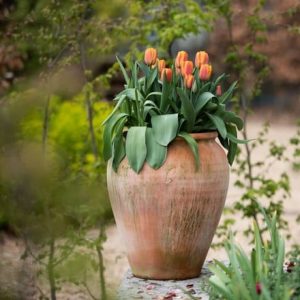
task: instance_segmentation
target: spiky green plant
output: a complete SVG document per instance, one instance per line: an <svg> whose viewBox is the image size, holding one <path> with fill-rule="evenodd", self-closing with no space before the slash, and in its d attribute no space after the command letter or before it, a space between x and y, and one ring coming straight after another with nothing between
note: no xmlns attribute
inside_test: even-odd
<svg viewBox="0 0 300 300"><path fill-rule="evenodd" d="M248 256L240 246L238 246L231 235L226 247L226 251L229 259L229 264L227 265L216 260L210 268L214 275L209 280L211 289L212 299L245 300L252 300L256 299L265 300L286 300L291 299L292 292L285 280L285 274L283 269L285 256L285 245L284 240L279 233L276 222L277 222L276 213L271 220L262 209L264 215L270 237L269 241L263 243L256 223L254 223L255 246L252 250L250 258Z"/></svg>

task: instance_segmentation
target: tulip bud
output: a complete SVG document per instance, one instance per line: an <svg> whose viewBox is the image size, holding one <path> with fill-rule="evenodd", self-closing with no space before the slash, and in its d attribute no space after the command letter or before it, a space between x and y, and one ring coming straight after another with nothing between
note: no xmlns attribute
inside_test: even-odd
<svg viewBox="0 0 300 300"><path fill-rule="evenodd" d="M157 50L153 48L148 48L145 50L144 57L144 61L147 65L152 66L150 65L155 65L157 61Z"/></svg>
<svg viewBox="0 0 300 300"><path fill-rule="evenodd" d="M158 63L157 64L159 73L163 72L162 71L166 66L166 61L162 59L163 60L158 60Z"/></svg>
<svg viewBox="0 0 300 300"><path fill-rule="evenodd" d="M182 65L181 72L182 76L184 76L191 75L193 72L193 67L194 69L193 62L191 61L185 61L185 63L184 61Z"/></svg>
<svg viewBox="0 0 300 300"><path fill-rule="evenodd" d="M212 72L212 66L208 64L204 64L202 65L201 66L199 72L199 77L201 80L205 80L206 81L210 79Z"/></svg>
<svg viewBox="0 0 300 300"><path fill-rule="evenodd" d="M164 81L162 80L167 80L169 82L173 81L172 80L172 69L170 68L164 68L161 73L161 80Z"/></svg>
<svg viewBox="0 0 300 300"><path fill-rule="evenodd" d="M193 85L194 80L194 76L190 74L188 75L186 75L184 79L184 84L186 88L191 89Z"/></svg>
<svg viewBox="0 0 300 300"><path fill-rule="evenodd" d="M222 89L221 85L217 85L216 90L216 94L217 96L221 96L222 94Z"/></svg>
<svg viewBox="0 0 300 300"><path fill-rule="evenodd" d="M207 52L203 51L200 51L196 53L195 58L195 66L199 68L204 64L208 64L209 60L209 56L208 56Z"/></svg>
<svg viewBox="0 0 300 300"><path fill-rule="evenodd" d="M175 67L177 68L181 68L181 67L184 61L185 62L188 58L188 53L185 51L179 51L176 58L175 63Z"/></svg>
<svg viewBox="0 0 300 300"><path fill-rule="evenodd" d="M260 282L257 282L255 286L256 292L259 296L262 292L262 286Z"/></svg>

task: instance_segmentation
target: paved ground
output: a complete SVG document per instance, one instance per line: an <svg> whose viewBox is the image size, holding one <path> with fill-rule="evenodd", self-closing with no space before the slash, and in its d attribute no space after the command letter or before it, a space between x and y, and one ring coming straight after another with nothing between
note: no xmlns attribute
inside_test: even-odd
<svg viewBox="0 0 300 300"><path fill-rule="evenodd" d="M5 290L15 297L15 299L37 299L37 291L34 284L35 280L30 262L24 262L19 259L23 250L23 246L21 242L17 240L5 237L4 241L0 242L0 289ZM107 231L108 239L104 246L104 254L106 269L106 278L108 287L111 291L115 292L123 277L129 267L126 259L122 241L118 234L115 226L110 226ZM277 178L284 170L290 174L292 190L291 198L285 202L285 215L290 223L290 232L293 238L287 243L290 245L296 242L300 243L300 225L296 225L295 219L300 213L299 197L300 193L300 173L293 171L289 163L276 163L270 171L272 177ZM295 127L286 122L282 123L277 122L273 124L270 133L270 138L286 144L291 136L295 131ZM73 286L66 286L59 294L58 299L90 299ZM226 204L229 206L240 197L240 191L232 185L236 177L232 176ZM250 138L255 138L262 125L262 121L258 120L252 120L249 124L249 134ZM208 259L217 258L223 260L225 255L223 250L215 250L211 249L208 255ZM267 156L267 150L265 147L257 150L254 154L254 159L261 159ZM248 225L240 216L235 216L237 222L236 227L240 230ZM242 235L238 235L238 240L244 247L248 247L247 241ZM97 290L97 282L95 277L95 281L91 280L91 289ZM94 230L90 234L97 234Z"/></svg>

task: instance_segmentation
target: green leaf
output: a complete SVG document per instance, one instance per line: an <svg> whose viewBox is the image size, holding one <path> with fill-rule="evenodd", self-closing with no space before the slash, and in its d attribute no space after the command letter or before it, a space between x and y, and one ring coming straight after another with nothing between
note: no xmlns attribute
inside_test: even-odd
<svg viewBox="0 0 300 300"><path fill-rule="evenodd" d="M200 169L199 168L200 163L199 154L199 150L198 145L194 138L192 138L192 136L185 132L179 132L178 136L182 137L187 143L192 151L193 154L195 159L196 165L196 170Z"/></svg>
<svg viewBox="0 0 300 300"><path fill-rule="evenodd" d="M243 128L244 123L242 119L234 113L229 111L224 111L220 113L220 116L224 121L226 124L227 122L235 124L239 130L242 130Z"/></svg>
<svg viewBox="0 0 300 300"><path fill-rule="evenodd" d="M112 149L113 157L112 166L116 173L118 168L118 167L121 162L124 158L126 154L125 148L125 144L124 139L122 133L114 138Z"/></svg>
<svg viewBox="0 0 300 300"><path fill-rule="evenodd" d="M177 91L181 100L182 105L181 106L181 112L185 118L187 122L187 131L190 132L191 132L193 128L195 123L196 115L195 110L192 103L185 92L180 88L177 88Z"/></svg>
<svg viewBox="0 0 300 300"><path fill-rule="evenodd" d="M122 95L119 99L116 105L113 110L107 118L105 119L101 125L103 125L107 123L112 117L120 107L124 101L125 101L126 97L125 95Z"/></svg>
<svg viewBox="0 0 300 300"><path fill-rule="evenodd" d="M237 137L230 133L227 133L227 136L229 140L234 142L238 144L245 144L253 140L243 140L236 138Z"/></svg>
<svg viewBox="0 0 300 300"><path fill-rule="evenodd" d="M130 81L129 77L121 61L118 56L116 56L117 62L118 60L119 65L124 77L126 84L128 85Z"/></svg>
<svg viewBox="0 0 300 300"><path fill-rule="evenodd" d="M153 83L157 77L157 68L154 68L154 69L150 71L150 76L148 77L146 77L147 91L150 89Z"/></svg>
<svg viewBox="0 0 300 300"><path fill-rule="evenodd" d="M195 106L196 114L198 114L202 109L211 99L216 98L214 97L216 96L209 92L203 92L196 100Z"/></svg>
<svg viewBox="0 0 300 300"><path fill-rule="evenodd" d="M139 172L143 166L147 154L146 141L146 128L148 127L130 127L127 133L126 140L126 155L128 159L129 163L129 164L133 170L137 173L139 173Z"/></svg>
<svg viewBox="0 0 300 300"><path fill-rule="evenodd" d="M112 142L114 130L118 125L120 121L124 122L123 125L125 124L128 116L128 114L124 113L118 113L120 114L113 115L111 118L105 125L103 136L103 156L105 161L109 160L112 155ZM124 120L125 117L125 122Z"/></svg>
<svg viewBox="0 0 300 300"><path fill-rule="evenodd" d="M231 140L229 142L228 152L227 155L228 162L231 166L232 165L237 151L237 143L236 143ZM227 137L228 135L228 134L232 134L234 136L238 135L237 134L237 132L236 127L229 124L226 126L227 130Z"/></svg>
<svg viewBox="0 0 300 300"><path fill-rule="evenodd" d="M146 133L146 139L147 153L146 160L147 162L152 168L157 169L161 167L165 161L167 156L167 147L163 146L156 142L156 141L153 134L153 129L151 128L147 128Z"/></svg>
<svg viewBox="0 0 300 300"><path fill-rule="evenodd" d="M178 114L164 114L166 115L162 115L152 116L151 120L153 131L154 136L156 141L160 144L164 146L166 146L176 137L178 129Z"/></svg>
<svg viewBox="0 0 300 300"><path fill-rule="evenodd" d="M206 113L207 115L216 127L222 138L225 139L227 135L227 132L226 127L224 122L221 118L216 115L212 115L208 113Z"/></svg>
<svg viewBox="0 0 300 300"><path fill-rule="evenodd" d="M162 92L160 105L160 109L162 112L166 112L167 109L170 104L170 84L166 81L168 80L163 80L162 87Z"/></svg>
<svg viewBox="0 0 300 300"><path fill-rule="evenodd" d="M128 89L124 90L124 94L129 98L134 101L136 101L136 92L138 96L138 101L144 101L144 97L143 96L139 90L135 88L126 88Z"/></svg>
<svg viewBox="0 0 300 300"><path fill-rule="evenodd" d="M236 88L237 84L237 80L236 82L234 82L224 94L220 97L219 96L220 103L226 103L232 96L233 92Z"/></svg>

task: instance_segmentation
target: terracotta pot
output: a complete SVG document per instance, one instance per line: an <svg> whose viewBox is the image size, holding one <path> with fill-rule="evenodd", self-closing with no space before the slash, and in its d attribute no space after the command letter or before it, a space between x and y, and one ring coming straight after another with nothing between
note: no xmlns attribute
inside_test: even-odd
<svg viewBox="0 0 300 300"><path fill-rule="evenodd" d="M122 160L117 173L112 170L111 161L108 165L107 176L109 194L118 230L126 246L129 261L133 274L138 277L156 279L185 279L199 276L223 209L229 182L229 169L225 153L215 140L217 132L191 134L198 142L201 165L199 171L195 172L195 162L191 150L183 139L178 138L169 145L167 159L160 169L154 170L146 162L140 173L136 174L129 166L127 159Z"/></svg>

